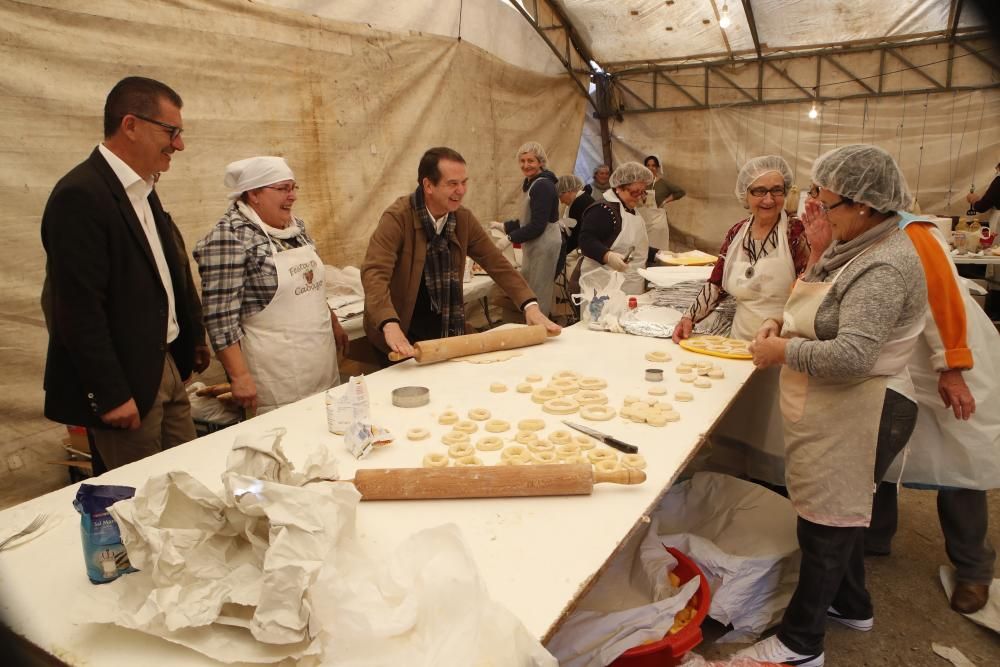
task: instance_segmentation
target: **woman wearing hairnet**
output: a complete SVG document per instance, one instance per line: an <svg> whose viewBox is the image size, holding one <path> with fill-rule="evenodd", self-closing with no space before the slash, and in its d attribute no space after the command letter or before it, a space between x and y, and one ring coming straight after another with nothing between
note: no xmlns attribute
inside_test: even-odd
<svg viewBox="0 0 1000 667"><path fill-rule="evenodd" d="M506 239L500 243L502 250L512 243L522 243L522 258L521 273L536 296L542 313L548 317L552 304L555 278L562 245L562 236L557 222L559 201L556 189L557 176L546 168L547 157L543 147L538 142L527 142L518 149L517 157L524 180L522 187L523 194L519 218L502 222L492 222L491 227L506 233Z"/></svg>
<svg viewBox="0 0 1000 667"><path fill-rule="evenodd" d="M615 170L610 177L610 188L605 194L604 200L591 205L583 214L579 243L584 258L581 263L581 282L608 270L624 272L625 279L621 289L627 294L642 294L645 290L645 281L637 270L646 266L649 252L649 244L644 220L635 212L654 177L649 170L637 162L626 162Z"/></svg>
<svg viewBox="0 0 1000 667"><path fill-rule="evenodd" d="M890 377L902 374L925 321L927 290L920 258L894 212L904 210L912 200L901 172L887 152L871 147L844 146L818 157L811 176L819 188L811 207L822 214L806 220L811 238L821 238L826 224L834 241L795 284L780 318L765 319L751 347L756 367L781 366L781 407L784 420L786 479L790 498L798 516L797 533L802 555L798 584L776 634L739 653L759 661L811 666L823 666L825 625L828 618L863 632L873 627L873 608L864 581L864 532L872 513L873 487L909 438L916 420L916 404L887 386Z"/></svg>
<svg viewBox="0 0 1000 667"><path fill-rule="evenodd" d="M792 181L791 169L785 160L778 156L769 155L752 158L742 167L738 175L735 191L736 198L750 211L750 216L733 226L726 235L719 252L719 257L707 282L674 330L674 343L690 337L695 324L709 315L727 294L734 295L737 305L730 336L750 341L765 318L779 317L796 276L804 269L809 259L809 250L800 220L787 216L784 210L785 195Z"/></svg>
<svg viewBox="0 0 1000 667"><path fill-rule="evenodd" d="M233 162L226 167L224 183L230 189L228 209L209 234L197 244L193 254L201 276L205 326L211 342L230 379L234 399L250 411L265 412L320 392L338 383L337 348L346 349L348 338L326 301L325 268L302 221L291 214L298 190L292 171L282 157L260 156Z"/></svg>

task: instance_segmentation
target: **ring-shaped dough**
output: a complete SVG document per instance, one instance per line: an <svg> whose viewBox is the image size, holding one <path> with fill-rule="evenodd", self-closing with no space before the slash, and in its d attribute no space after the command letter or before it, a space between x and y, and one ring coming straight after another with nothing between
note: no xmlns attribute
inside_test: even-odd
<svg viewBox="0 0 1000 667"><path fill-rule="evenodd" d="M516 391L519 393L530 393L534 390L532 384L525 382L524 383L520 383L516 385Z"/></svg>
<svg viewBox="0 0 1000 667"><path fill-rule="evenodd" d="M527 443L527 447L532 453L545 452L554 452L555 446L548 441L536 440L531 442Z"/></svg>
<svg viewBox="0 0 1000 667"><path fill-rule="evenodd" d="M645 353L645 359L648 361L661 363L670 361L672 358L668 352L660 350Z"/></svg>
<svg viewBox="0 0 1000 667"><path fill-rule="evenodd" d="M553 443L558 445L571 443L573 435L570 431L564 429L560 429L551 432L548 436L548 440Z"/></svg>
<svg viewBox="0 0 1000 667"><path fill-rule="evenodd" d="M698 376L694 373L688 373L680 376L680 381L686 383L691 383L695 382Z"/></svg>
<svg viewBox="0 0 1000 667"><path fill-rule="evenodd" d="M506 384L498 382L490 383L489 389L491 393L502 393L507 392L508 388Z"/></svg>
<svg viewBox="0 0 1000 667"><path fill-rule="evenodd" d="M578 380L578 384L581 390L588 390L592 391L604 389L607 387L607 383L603 378L589 376L587 377L583 377Z"/></svg>
<svg viewBox="0 0 1000 667"><path fill-rule="evenodd" d="M475 408L468 411L468 415L469 419L476 421L485 421L490 419L491 415L490 411L484 408Z"/></svg>
<svg viewBox="0 0 1000 667"><path fill-rule="evenodd" d="M500 465L529 465L533 464L533 459L530 459L524 456L517 455L513 455L502 459L501 458Z"/></svg>
<svg viewBox="0 0 1000 667"><path fill-rule="evenodd" d="M675 369L677 373L681 375L691 373L693 369L693 366L685 363L686 364L679 364Z"/></svg>
<svg viewBox="0 0 1000 667"><path fill-rule="evenodd" d="M698 377L693 383L695 387L700 388L710 388L712 385L711 380L706 377Z"/></svg>
<svg viewBox="0 0 1000 667"><path fill-rule="evenodd" d="M722 379L726 376L722 368L712 368L708 373L708 377L711 379Z"/></svg>
<svg viewBox="0 0 1000 667"><path fill-rule="evenodd" d="M657 386L652 386L646 391L650 395L657 396L661 396L667 394L667 390L666 387L655 385Z"/></svg>
<svg viewBox="0 0 1000 667"><path fill-rule="evenodd" d="M549 388L558 389L563 395L572 394L578 392L580 389L579 383L575 380L567 378L554 380L550 383Z"/></svg>
<svg viewBox="0 0 1000 667"><path fill-rule="evenodd" d="M456 431L462 432L470 434L476 432L478 429L478 425L472 421L465 420L457 422L453 425L453 429ZM488 412L487 414L487 420L489 417Z"/></svg>
<svg viewBox="0 0 1000 667"><path fill-rule="evenodd" d="M458 431L451 431L444 434L441 439L443 443L450 446L451 445L469 442L469 435L466 433Z"/></svg>
<svg viewBox="0 0 1000 667"><path fill-rule="evenodd" d="M642 458L642 454L627 454L622 457L622 465L628 468L634 468L637 470L643 470L646 466L646 459Z"/></svg>
<svg viewBox="0 0 1000 667"><path fill-rule="evenodd" d="M453 424L459 421L459 415L455 411L449 410L440 414L438 418L438 423L444 425L448 425Z"/></svg>
<svg viewBox="0 0 1000 667"><path fill-rule="evenodd" d="M606 421L611 419L616 415L616 411L612 408L606 405L585 405L580 410L580 416L584 419L592 421Z"/></svg>
<svg viewBox="0 0 1000 667"><path fill-rule="evenodd" d="M615 472L622 468L621 464L616 460L607 459L599 461L594 464L594 467L597 471L606 473Z"/></svg>
<svg viewBox="0 0 1000 667"><path fill-rule="evenodd" d="M526 376L525 381L529 383L533 383L542 381L543 377L540 375L534 374Z"/></svg>
<svg viewBox="0 0 1000 667"><path fill-rule="evenodd" d="M612 450L605 448L591 450L586 454L590 462L595 464L601 461L608 460L617 460L617 454Z"/></svg>
<svg viewBox="0 0 1000 667"><path fill-rule="evenodd" d="M508 421L497 419L490 419L484 424L484 428L487 432L494 433L499 433L506 432L511 427Z"/></svg>
<svg viewBox="0 0 1000 667"><path fill-rule="evenodd" d="M532 431L521 431L516 434L515 439L516 442L522 445L526 445L537 441L538 437L536 433Z"/></svg>
<svg viewBox="0 0 1000 667"><path fill-rule="evenodd" d="M448 455L455 459L475 455L475 450L471 444L467 443L457 443L448 447Z"/></svg>
<svg viewBox="0 0 1000 667"><path fill-rule="evenodd" d="M539 431L545 429L545 422L541 419L522 419L517 424L517 429L520 431Z"/></svg>
<svg viewBox="0 0 1000 667"><path fill-rule="evenodd" d="M471 455L463 457L457 458L454 462L456 466L482 466L483 462L480 458L474 455Z"/></svg>
<svg viewBox="0 0 1000 667"><path fill-rule="evenodd" d="M441 453L428 453L423 458L423 467L447 467L449 464L449 457Z"/></svg>
<svg viewBox="0 0 1000 667"><path fill-rule="evenodd" d="M558 389L544 388L532 391L531 400L536 403L543 404L547 401L557 398L562 394Z"/></svg>
<svg viewBox="0 0 1000 667"><path fill-rule="evenodd" d="M646 417L646 423L655 427L662 427L666 425L668 420L665 413L657 411L657 412L648 414Z"/></svg>
<svg viewBox="0 0 1000 667"><path fill-rule="evenodd" d="M554 451L539 451L534 453L534 460L539 463L546 464L554 464L559 462L558 458Z"/></svg>
<svg viewBox="0 0 1000 667"><path fill-rule="evenodd" d="M693 400L693 396L690 392L684 391L679 391L674 394L675 401L684 402L689 402Z"/></svg>
<svg viewBox="0 0 1000 667"><path fill-rule="evenodd" d="M547 413L559 415L563 415L575 413L581 406L578 402L570 398L557 398L546 401L542 406L542 410Z"/></svg>
<svg viewBox="0 0 1000 667"><path fill-rule="evenodd" d="M564 371L559 371L553 374L552 378L553 380L566 379L579 380L581 376L577 372L570 370L562 370Z"/></svg>
<svg viewBox="0 0 1000 667"><path fill-rule="evenodd" d="M496 451L503 448L503 439L497 436L486 436L479 439L476 444L476 449L483 451Z"/></svg>
<svg viewBox="0 0 1000 667"><path fill-rule="evenodd" d="M578 444L573 443L559 444L555 449L556 454L561 458L565 458L571 456L578 456L581 450Z"/></svg>
<svg viewBox="0 0 1000 667"><path fill-rule="evenodd" d="M575 443L579 445L581 450L589 450L593 449L596 445L595 441L588 436L580 434L582 435L576 435L574 438Z"/></svg>
<svg viewBox="0 0 1000 667"><path fill-rule="evenodd" d="M430 433L427 429L423 428L412 428L407 430L406 435L407 439L413 441L421 440L425 439L429 437Z"/></svg>
<svg viewBox="0 0 1000 667"><path fill-rule="evenodd" d="M572 397L581 405L598 404L605 404L608 402L608 398L606 394L602 392L594 390L582 390Z"/></svg>

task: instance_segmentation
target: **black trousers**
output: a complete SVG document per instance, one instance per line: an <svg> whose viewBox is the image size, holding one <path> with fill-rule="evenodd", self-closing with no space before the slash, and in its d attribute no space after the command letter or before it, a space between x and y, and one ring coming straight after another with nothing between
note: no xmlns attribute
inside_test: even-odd
<svg viewBox="0 0 1000 667"><path fill-rule="evenodd" d="M790 649L802 654L813 655L823 652L827 608L832 606L841 614L850 618L865 619L873 616L871 599L865 587L864 560L864 527L834 527L814 523L799 517L797 525L797 534L802 556L798 583L777 633L780 640ZM876 448L876 457L873 481L881 480L889 466L908 441L916 422L917 404L892 390L887 390L881 415Z"/></svg>

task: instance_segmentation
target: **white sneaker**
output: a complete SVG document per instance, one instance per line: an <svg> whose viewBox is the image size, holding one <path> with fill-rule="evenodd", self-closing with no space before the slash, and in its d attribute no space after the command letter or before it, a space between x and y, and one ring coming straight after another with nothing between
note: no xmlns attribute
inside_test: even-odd
<svg viewBox="0 0 1000 667"><path fill-rule="evenodd" d="M873 617L862 619L849 618L840 614L833 606L828 608L827 615L828 618L856 631L867 632L873 629Z"/></svg>
<svg viewBox="0 0 1000 667"><path fill-rule="evenodd" d="M823 667L825 660L823 652L817 655L808 655L796 653L784 645L776 635L772 636L760 641L753 645L736 653L735 656L748 657L760 662L780 663L795 667Z"/></svg>

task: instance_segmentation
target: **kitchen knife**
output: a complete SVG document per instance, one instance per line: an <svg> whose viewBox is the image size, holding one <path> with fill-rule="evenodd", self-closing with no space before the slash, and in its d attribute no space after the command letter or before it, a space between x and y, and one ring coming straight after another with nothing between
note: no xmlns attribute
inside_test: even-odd
<svg viewBox="0 0 1000 667"><path fill-rule="evenodd" d="M633 454L638 452L638 447L624 442L614 437L582 425L565 420L562 422L571 428L588 435L615 449L624 453Z"/></svg>

